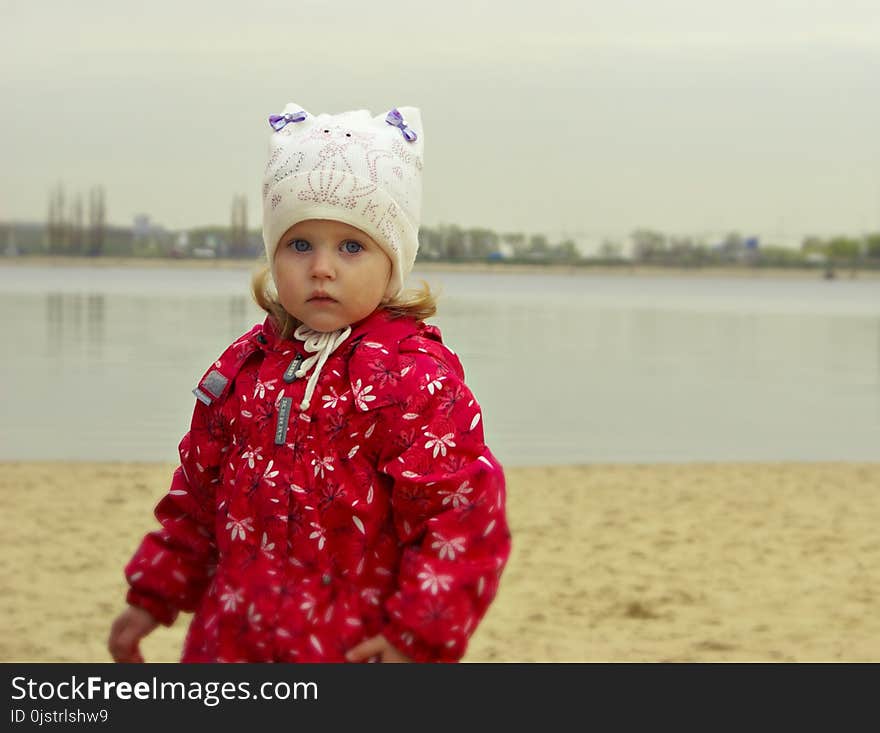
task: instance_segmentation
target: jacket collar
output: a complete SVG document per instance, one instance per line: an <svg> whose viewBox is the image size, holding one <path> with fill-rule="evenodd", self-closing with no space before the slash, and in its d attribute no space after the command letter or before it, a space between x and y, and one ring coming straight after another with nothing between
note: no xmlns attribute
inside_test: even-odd
<svg viewBox="0 0 880 733"><path fill-rule="evenodd" d="M387 311L380 308L365 318L351 325L352 332L340 349L346 348L351 349L369 336L379 340L396 340L419 331L420 324L412 318L395 318ZM266 351L285 351L295 347L301 349L303 343L292 336L288 339L281 338L272 316L267 316L262 325L255 328L251 333L251 337L258 347Z"/></svg>

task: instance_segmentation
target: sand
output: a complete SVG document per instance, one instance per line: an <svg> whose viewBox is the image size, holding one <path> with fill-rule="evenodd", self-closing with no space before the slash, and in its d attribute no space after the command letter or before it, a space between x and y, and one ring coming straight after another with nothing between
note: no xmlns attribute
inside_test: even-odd
<svg viewBox="0 0 880 733"><path fill-rule="evenodd" d="M880 463L876 464L721 464L508 468L509 517L515 545L496 600L474 636L464 661L611 662L697 661L880 661ZM73 662L110 661L105 644L111 621L124 606L123 566L145 532L155 527L151 509L166 490L173 465L125 463L0 463L0 504L2 520L0 661ZM160 628L142 644L147 661L176 662L188 618L183 615L173 628Z"/></svg>

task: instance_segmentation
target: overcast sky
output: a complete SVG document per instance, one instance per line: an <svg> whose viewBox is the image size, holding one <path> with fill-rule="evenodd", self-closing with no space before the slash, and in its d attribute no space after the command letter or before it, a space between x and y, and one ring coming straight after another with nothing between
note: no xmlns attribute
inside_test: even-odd
<svg viewBox="0 0 880 733"><path fill-rule="evenodd" d="M421 107L426 141L423 223L489 227L499 230L623 237L635 227L652 227L674 234L716 235L730 230L791 242L806 234L860 233L880 229L880 2L876 0L548 0L543 2L458 0L368 3L361 0L249 2L0 0L0 133L3 175L0 179L0 220L44 220L51 186L62 181L70 195L101 183L106 188L108 221L127 225L138 212L169 228L228 223L232 196L247 195L250 226L259 226L261 177L270 130L265 119L293 100L313 113L366 107L376 114L396 105Z"/></svg>

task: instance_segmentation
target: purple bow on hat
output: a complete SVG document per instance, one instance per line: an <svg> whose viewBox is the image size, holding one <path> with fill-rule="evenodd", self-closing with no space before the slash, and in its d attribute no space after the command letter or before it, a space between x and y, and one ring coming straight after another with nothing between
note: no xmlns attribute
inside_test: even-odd
<svg viewBox="0 0 880 733"><path fill-rule="evenodd" d="M401 114L396 107L389 111L386 117L386 121L387 123L400 129L405 139L409 142L414 142L417 138L416 134L405 122Z"/></svg>
<svg viewBox="0 0 880 733"><path fill-rule="evenodd" d="M282 130L288 123L295 122L301 122L305 120L307 116L305 111L302 110L295 113L288 113L281 115L271 115L268 119L270 126L276 131Z"/></svg>

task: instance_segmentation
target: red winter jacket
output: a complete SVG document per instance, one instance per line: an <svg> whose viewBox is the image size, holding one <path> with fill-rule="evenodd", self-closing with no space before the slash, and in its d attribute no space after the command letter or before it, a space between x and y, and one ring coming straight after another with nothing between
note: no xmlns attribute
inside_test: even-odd
<svg viewBox="0 0 880 733"><path fill-rule="evenodd" d="M443 345L438 328L378 311L357 325L323 367L310 407L299 411L307 378L292 376L305 353L302 341L281 339L268 318L232 344L200 381L191 428L179 445L181 464L155 513L163 528L148 534L124 571L131 587L126 599L170 626L179 610L194 612L180 661L337 662L357 643L379 633L416 661L457 661L496 592L510 548L503 470L484 443L480 408L464 382L460 360Z"/></svg>

